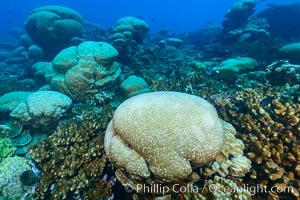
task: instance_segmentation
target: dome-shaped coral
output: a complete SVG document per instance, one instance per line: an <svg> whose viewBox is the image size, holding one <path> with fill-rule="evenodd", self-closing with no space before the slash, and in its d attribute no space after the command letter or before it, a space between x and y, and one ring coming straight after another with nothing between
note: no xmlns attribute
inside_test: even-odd
<svg viewBox="0 0 300 200"><path fill-rule="evenodd" d="M207 101L199 97L187 94L176 92L153 92L135 96L122 103L115 112L114 116L107 129L105 137L105 148L108 155L117 168L121 169L130 176L129 177L149 178L151 174L159 181L166 182L173 182L188 180L192 174L192 168L207 164L213 160L222 149L224 136L222 126L220 120L214 107Z"/></svg>
<svg viewBox="0 0 300 200"><path fill-rule="evenodd" d="M119 33L123 34L126 38L130 38L134 40L139 43L141 43L144 37L147 33L149 29L149 28L148 24L144 21L135 17L129 16L125 16L127 17L120 18L117 22L113 28L113 32L115 33Z"/></svg>
<svg viewBox="0 0 300 200"><path fill-rule="evenodd" d="M113 46L104 42L87 41L80 44L78 47L74 46L63 50L53 59L52 63L42 62L35 64L32 68L36 71L35 73L36 79L42 82L45 80L51 85L51 89L64 93L73 99L87 99L91 96L111 87L117 83L121 73L120 63L115 62L118 52Z"/></svg>
<svg viewBox="0 0 300 200"><path fill-rule="evenodd" d="M26 100L17 105L14 109L10 114L10 116L18 121L23 125L29 125L32 127L46 127L55 124L58 120L62 118L66 112L70 107L72 103L71 99L65 95L61 93L53 91L40 91L29 94Z"/></svg>
<svg viewBox="0 0 300 200"><path fill-rule="evenodd" d="M70 46L72 38L77 38L75 37L83 38L83 19L80 14L73 10L69 8L60 6L44 6L32 10L25 23L25 29L27 33L45 52L47 57L51 58L55 55L61 50Z"/></svg>
<svg viewBox="0 0 300 200"><path fill-rule="evenodd" d="M128 77L127 77L122 83L120 87L121 92L122 92L125 97L131 97L140 94L150 92L151 90L149 86L143 78L132 75Z"/></svg>
<svg viewBox="0 0 300 200"><path fill-rule="evenodd" d="M117 49L119 53L118 60L122 63L129 63L133 55L136 53L138 44L141 44L144 38L148 32L149 30L149 25L144 21L135 17L129 16L125 16L127 17L120 18L112 28L112 34L109 38L109 41L110 39L112 45Z"/></svg>

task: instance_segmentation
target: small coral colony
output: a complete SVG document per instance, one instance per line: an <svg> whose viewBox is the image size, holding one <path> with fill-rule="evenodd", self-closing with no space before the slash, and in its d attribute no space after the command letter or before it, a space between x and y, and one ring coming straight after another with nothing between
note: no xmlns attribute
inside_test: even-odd
<svg viewBox="0 0 300 200"><path fill-rule="evenodd" d="M96 24L86 21L77 11L61 6L44 6L32 10L25 22L25 31L14 29L14 37L1 42L0 61L1 68L0 93L0 199L82 199L86 200L127 199L144 200L158 199L199 200L224 199L236 200L261 199L274 200L279 199L300 200L300 58L300 4L272 6L254 15L256 4L254 0L241 0L234 4L224 17L222 27L208 24L195 33L171 33L165 27L156 33L149 33L150 25L139 17L125 16L107 30L103 30Z"/></svg>

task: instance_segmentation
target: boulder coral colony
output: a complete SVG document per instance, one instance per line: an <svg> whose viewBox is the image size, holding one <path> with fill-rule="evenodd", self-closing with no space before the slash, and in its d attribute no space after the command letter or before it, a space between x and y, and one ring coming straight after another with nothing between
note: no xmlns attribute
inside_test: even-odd
<svg viewBox="0 0 300 200"><path fill-rule="evenodd" d="M176 34L164 29L154 34L148 34L150 27L144 20L131 16L122 17L108 30L103 30L95 24L85 21L81 15L72 9L59 6L47 6L34 9L25 22L25 32L17 40L19 45L7 44L0 54L0 114L0 199L177 199L181 200L206 199L300 199L300 63L299 26L287 33L282 31L291 29L279 19L280 14L286 20L297 21L300 15L300 4L276 6L254 15L256 5L254 0L241 0L234 4L224 17L222 28L211 24L194 33ZM292 10L294 17L284 15ZM255 186L266 190L254 191ZM155 187L150 192L142 189ZM212 185L220 190L211 189Z"/></svg>

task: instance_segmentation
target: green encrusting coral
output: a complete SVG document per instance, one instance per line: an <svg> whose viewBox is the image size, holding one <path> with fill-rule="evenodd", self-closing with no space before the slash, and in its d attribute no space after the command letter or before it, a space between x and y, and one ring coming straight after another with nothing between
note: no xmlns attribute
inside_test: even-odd
<svg viewBox="0 0 300 200"><path fill-rule="evenodd" d="M7 138L0 138L0 161L1 161L3 157L4 158L10 156L15 152L16 149L17 148L13 146L11 140Z"/></svg>

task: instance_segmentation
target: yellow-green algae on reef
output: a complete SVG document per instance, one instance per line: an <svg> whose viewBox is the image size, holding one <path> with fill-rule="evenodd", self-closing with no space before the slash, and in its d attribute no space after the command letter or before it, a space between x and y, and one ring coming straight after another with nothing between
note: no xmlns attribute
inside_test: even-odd
<svg viewBox="0 0 300 200"><path fill-rule="evenodd" d="M13 146L11 140L8 138L0 138L0 163L3 158L4 158L12 155L16 149L17 148Z"/></svg>

